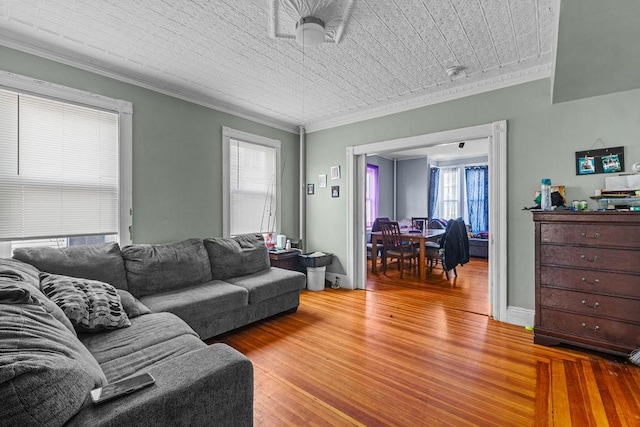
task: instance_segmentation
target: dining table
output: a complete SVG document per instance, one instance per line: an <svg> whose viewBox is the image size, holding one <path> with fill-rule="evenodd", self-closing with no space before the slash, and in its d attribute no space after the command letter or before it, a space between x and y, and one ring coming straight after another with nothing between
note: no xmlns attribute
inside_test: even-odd
<svg viewBox="0 0 640 427"><path fill-rule="evenodd" d="M429 241L438 241L445 232L445 229L432 229L430 228L423 231L402 231L400 235L403 239L411 242L418 243L420 249L419 252L418 262L420 279L425 281L426 277L426 265L425 256L426 248L425 244ZM371 232L371 244L372 242L371 258L372 266L370 271L377 274L378 243L382 243L382 231Z"/></svg>

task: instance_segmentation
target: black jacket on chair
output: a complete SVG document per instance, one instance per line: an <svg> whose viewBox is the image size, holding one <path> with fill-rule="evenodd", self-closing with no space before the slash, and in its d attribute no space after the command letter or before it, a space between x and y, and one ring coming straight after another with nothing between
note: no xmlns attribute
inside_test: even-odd
<svg viewBox="0 0 640 427"><path fill-rule="evenodd" d="M443 268L447 271L454 269L458 264L463 265L469 261L469 244L466 226L462 218L449 221L440 242L440 246L443 250L442 261Z"/></svg>

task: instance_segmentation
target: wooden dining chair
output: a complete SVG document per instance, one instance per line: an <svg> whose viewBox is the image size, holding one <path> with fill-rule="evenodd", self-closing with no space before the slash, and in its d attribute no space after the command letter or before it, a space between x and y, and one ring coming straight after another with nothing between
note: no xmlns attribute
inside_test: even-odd
<svg viewBox="0 0 640 427"><path fill-rule="evenodd" d="M419 250L414 247L410 242L405 242L401 236L399 224L396 221L380 222L383 244L383 273L386 273L389 258L390 259L396 259L400 273L400 278L403 279L404 261L409 259L409 265L412 265L413 260L415 260L418 266L417 259L419 255Z"/></svg>
<svg viewBox="0 0 640 427"><path fill-rule="evenodd" d="M440 259L439 249L443 238L442 236L438 241L429 241L425 242L425 257L430 267L430 273L433 269L433 265L437 266ZM447 229L443 222L437 219L432 219L428 221L427 226L430 229Z"/></svg>
<svg viewBox="0 0 640 427"><path fill-rule="evenodd" d="M439 247L426 247L425 256L429 261L431 273L433 266L433 262L440 260L447 279L449 281L449 271L453 270L455 277L457 277L457 273L456 266L463 265L469 261L469 247L468 238L464 221L460 218L455 220L450 220L440 241Z"/></svg>
<svg viewBox="0 0 640 427"><path fill-rule="evenodd" d="M372 225L371 232L376 232L381 231L380 224L381 222L390 221L390 219L386 217L379 217L374 220ZM369 233L366 244L367 254L367 258L370 259L372 258L371 254L372 248L371 237ZM378 248L378 252L375 256L381 256L382 248Z"/></svg>

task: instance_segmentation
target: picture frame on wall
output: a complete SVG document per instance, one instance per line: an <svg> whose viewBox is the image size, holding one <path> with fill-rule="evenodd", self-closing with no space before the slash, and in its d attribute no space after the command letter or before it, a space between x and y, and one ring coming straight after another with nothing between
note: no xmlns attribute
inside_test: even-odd
<svg viewBox="0 0 640 427"><path fill-rule="evenodd" d="M334 180L340 179L341 175L340 174L340 166L332 166L331 169L331 179Z"/></svg>
<svg viewBox="0 0 640 427"><path fill-rule="evenodd" d="M580 175L589 174L594 174L595 172L595 161L594 157L585 156L578 159L578 170Z"/></svg>
<svg viewBox="0 0 640 427"><path fill-rule="evenodd" d="M612 155L602 156L603 172L606 173L613 173L621 171L621 166L619 156L618 154L610 154Z"/></svg>
<svg viewBox="0 0 640 427"><path fill-rule="evenodd" d="M331 194L332 198L338 198L339 196L339 186L332 186L331 189Z"/></svg>
<svg viewBox="0 0 640 427"><path fill-rule="evenodd" d="M308 185L307 183L307 195L313 195L315 191L313 183L309 183Z"/></svg>
<svg viewBox="0 0 640 427"><path fill-rule="evenodd" d="M575 159L576 175L606 174L624 172L625 168L624 157L625 157L624 146L606 147L602 149L592 149L583 151L575 152Z"/></svg>
<svg viewBox="0 0 640 427"><path fill-rule="evenodd" d="M322 174L318 176L318 183L320 188L325 188L327 185L327 176L326 174Z"/></svg>

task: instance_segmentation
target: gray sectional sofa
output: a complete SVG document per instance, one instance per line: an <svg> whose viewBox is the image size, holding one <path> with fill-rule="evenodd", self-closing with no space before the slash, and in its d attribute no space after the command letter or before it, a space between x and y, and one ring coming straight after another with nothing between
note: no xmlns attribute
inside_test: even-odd
<svg viewBox="0 0 640 427"><path fill-rule="evenodd" d="M224 344L206 345L203 340L279 313L293 311L298 307L300 291L305 287L305 274L270 267L267 251L261 236L256 234L231 238L191 239L173 244L120 246L112 244L61 249L29 248L14 251L14 259L0 259L0 425L67 425L118 426L149 425L253 425L253 366L246 357ZM62 299L65 287L104 290L108 298L116 298L125 314L109 301L99 329L87 331ZM118 399L98 405L90 403L89 390L143 372L150 372L157 381L154 385Z"/></svg>

